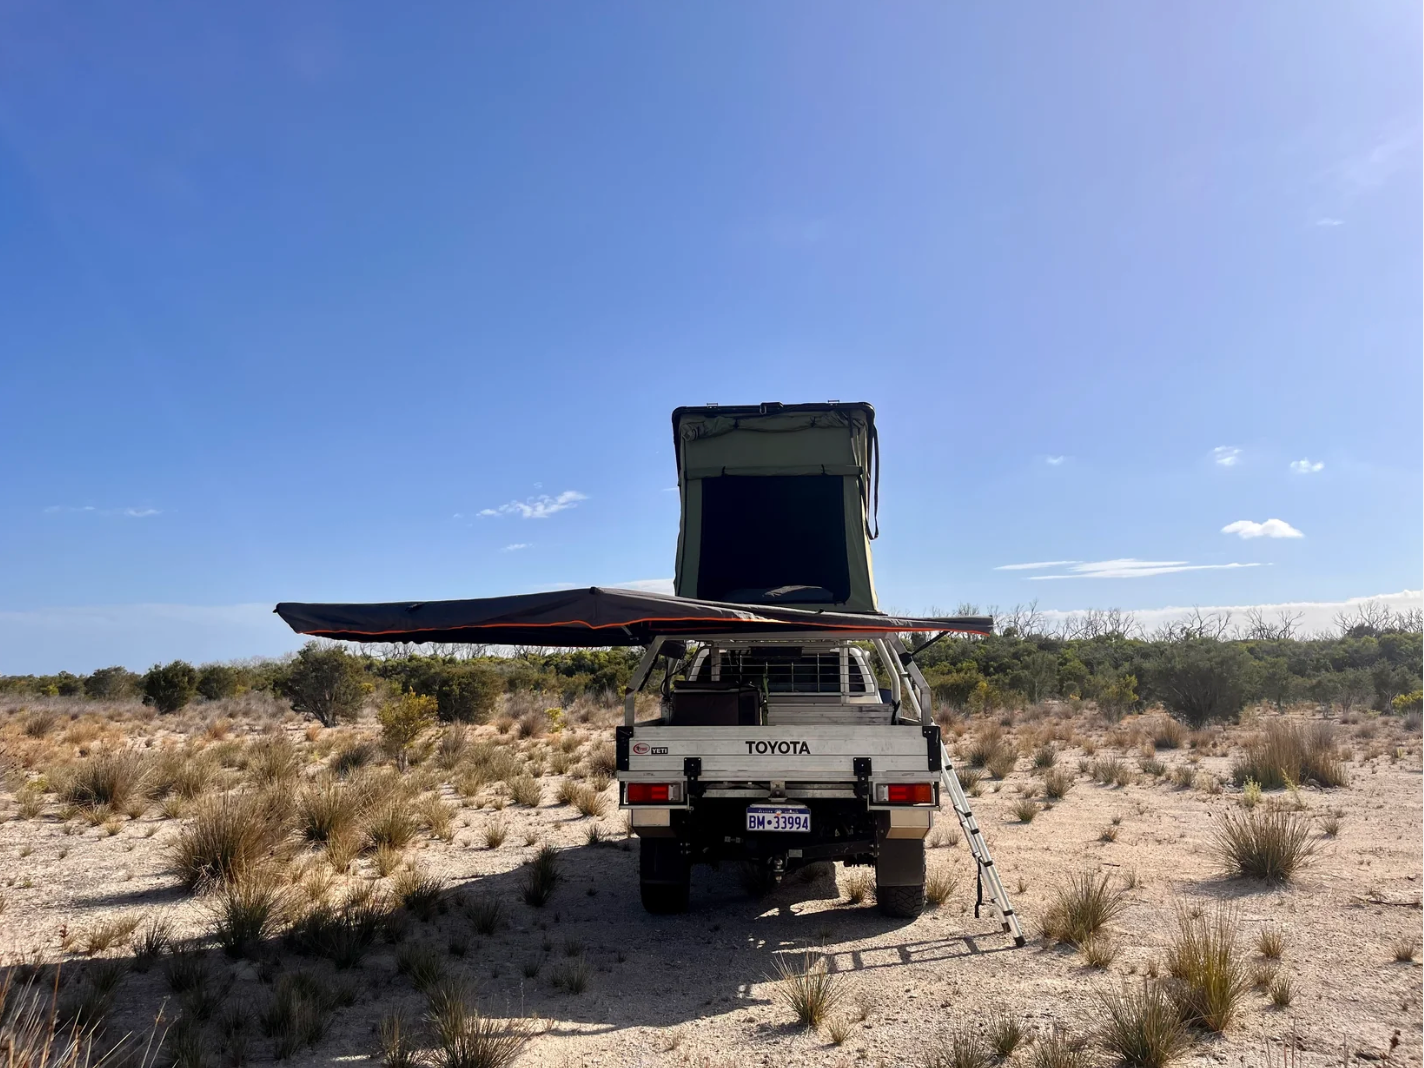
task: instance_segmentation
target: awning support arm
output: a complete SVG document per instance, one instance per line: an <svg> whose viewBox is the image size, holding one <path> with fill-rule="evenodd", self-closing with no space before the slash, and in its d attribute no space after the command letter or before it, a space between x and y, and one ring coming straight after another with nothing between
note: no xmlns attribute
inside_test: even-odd
<svg viewBox="0 0 1424 1068"><path fill-rule="evenodd" d="M635 717L636 695L645 685L658 658L666 637L659 634L647 647L635 671L630 679L625 698L625 726L633 728Z"/></svg>

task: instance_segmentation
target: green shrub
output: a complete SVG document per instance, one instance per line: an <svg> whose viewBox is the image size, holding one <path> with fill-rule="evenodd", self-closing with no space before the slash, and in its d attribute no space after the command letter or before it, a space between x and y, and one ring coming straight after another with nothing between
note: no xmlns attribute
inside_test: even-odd
<svg viewBox="0 0 1424 1068"><path fill-rule="evenodd" d="M1204 638L1193 638L1166 644L1147 667L1148 690L1174 715L1190 726L1199 728L1209 723L1235 719L1250 698L1256 673L1255 663L1247 652L1237 644Z"/></svg>
<svg viewBox="0 0 1424 1068"><path fill-rule="evenodd" d="M240 677L237 669L228 665L211 664L203 667L198 675L196 687L199 695L208 700L217 700L234 696L238 692Z"/></svg>
<svg viewBox="0 0 1424 1068"><path fill-rule="evenodd" d="M97 670L83 680L84 695L97 699L114 700L130 697L138 691L142 677L120 666L113 666Z"/></svg>
<svg viewBox="0 0 1424 1068"><path fill-rule="evenodd" d="M338 647L323 647L314 641L304 646L288 669L281 683L281 692L291 703L294 711L311 716L324 726L332 726L343 720L354 719L362 705L366 692L364 673L360 662Z"/></svg>
<svg viewBox="0 0 1424 1068"><path fill-rule="evenodd" d="M377 717L386 747L395 757L398 767L405 769L409 750L423 733L435 725L437 702L435 698L414 693L404 693L386 702L378 712Z"/></svg>
<svg viewBox="0 0 1424 1068"><path fill-rule="evenodd" d="M481 723L493 710L499 696L504 691L504 681L498 673L486 665L474 663L463 663L450 666L441 676L435 690L438 715L443 722Z"/></svg>
<svg viewBox="0 0 1424 1068"><path fill-rule="evenodd" d="M179 659L165 665L152 667L143 679L144 704L153 706L161 713L170 713L178 711L189 703L197 692L197 671L189 664Z"/></svg>

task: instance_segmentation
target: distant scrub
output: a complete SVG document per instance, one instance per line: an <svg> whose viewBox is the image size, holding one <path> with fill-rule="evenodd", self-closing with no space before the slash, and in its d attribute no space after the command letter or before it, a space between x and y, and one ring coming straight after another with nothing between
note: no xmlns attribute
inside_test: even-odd
<svg viewBox="0 0 1424 1068"><path fill-rule="evenodd" d="M1347 713L1363 708L1418 717L1421 689L1421 626L1419 614L1361 610L1358 616L1341 621L1336 636L1294 637L1292 626L1254 620L1235 638L1224 620L1196 620L1144 638L1129 615L1093 613L1064 633L1045 633L1029 612L1013 611L1000 618L1001 633L984 639L947 638L916 655L938 704L953 709L982 712L1054 698L1091 701L1112 718L1160 703L1175 718L1155 721L1152 739L1158 748L1176 748L1185 742L1177 724L1196 727L1235 719L1247 704L1308 701ZM560 702L587 710L622 690L639 660L639 649L579 650L492 657L484 646L388 646L376 655L350 647L311 642L293 658L194 667L177 660L138 676L121 667L102 668L91 675L0 676L0 694L70 696L119 701L139 695L160 711L175 711L197 698L213 702L254 690L288 698L296 710L328 726L347 720L388 692L413 693L434 699L438 718L445 723L486 722L504 695L510 695L512 721ZM529 715L527 724L540 732L549 724Z"/></svg>

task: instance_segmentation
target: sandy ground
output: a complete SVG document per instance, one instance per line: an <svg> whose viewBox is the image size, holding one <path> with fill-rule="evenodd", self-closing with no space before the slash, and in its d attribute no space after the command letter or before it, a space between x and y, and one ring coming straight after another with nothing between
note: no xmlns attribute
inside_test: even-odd
<svg viewBox="0 0 1424 1068"><path fill-rule="evenodd" d="M1316 856L1291 887L1277 890L1220 877L1209 843L1214 821L1242 798L1231 786L1216 794L1141 776L1132 785L1108 788L1081 774L1067 797L1024 825L1010 809L1037 781L1024 757L1002 783L987 779L974 805L1031 941L1015 950L990 915L973 917L974 866L950 813L937 818L954 842L930 850L930 864L958 875L956 892L913 922L885 919L872 904L850 905L844 894L847 872L792 880L761 900L749 899L733 870L695 869L691 911L679 917L649 917L637 901L637 840L627 840L616 808L600 821L612 841L588 844L590 819L552 801L558 777L546 773L541 807L461 808L452 844L426 836L410 852L424 870L446 879L452 900L486 893L506 903L507 925L481 939L457 906L409 928L405 941L427 941L447 952L449 969L470 978L487 1013L538 1018L518 1065L918 1065L944 1032L977 1027L996 1010L1021 1014L1038 1034L1060 1028L1087 1036L1099 1022L1101 992L1142 981L1172 936L1177 908L1226 902L1237 911L1247 952L1263 924L1281 929L1286 946L1281 968L1296 984L1290 1008L1274 1009L1260 990L1246 995L1246 1010L1225 1036L1200 1036L1182 1063L1280 1064L1283 1043L1293 1044L1297 1066L1386 1059L1391 1064L1421 1065L1421 967L1394 961L1395 944L1421 936L1421 786L1419 738L1392 726L1355 743L1348 787L1299 792L1310 819L1339 818L1338 835L1318 834ZM164 854L180 823L155 813L102 828L59 819L53 802L36 818L0 822L0 957L11 964L36 953L65 964L71 975L89 965L60 949L64 935L115 915L162 913L187 935L200 936L210 924L211 908L179 887ZM268 966L211 954L216 970L232 979L227 1002L257 1009L269 1000L273 972L298 967L350 986L355 1003L339 1011L329 1036L294 1063L325 1064L373 1056L376 1020L398 1006L418 1017L426 1003L396 971L396 947L381 943L357 969L337 973L325 962L295 956L274 942ZM1089 968L1077 952L1040 938L1036 922L1065 876L1087 868L1138 880L1112 932L1118 955L1107 969ZM845 994L836 1016L855 1020L843 1045L794 1025L773 977L778 954L800 960L809 946L824 954ZM109 1033L140 1029L169 995L159 969L125 978ZM543 910L521 901L521 867L537 850L536 840L558 846L564 882ZM1230 752L1249 731L1236 727L1196 766L1229 782ZM580 957L592 968L587 990L575 996L552 985L559 968ZM508 820L508 838L499 849L484 848L482 829L492 817ZM14 815L16 790L35 769L11 771L0 805ZM1183 748L1156 754L1171 768L1192 758ZM1074 769L1084 753L1063 745L1060 766ZM270 1060L270 1043L255 1037L250 1059ZM1101 725L1080 727L1080 738L1105 735ZM1117 819L1116 840L1102 840Z"/></svg>

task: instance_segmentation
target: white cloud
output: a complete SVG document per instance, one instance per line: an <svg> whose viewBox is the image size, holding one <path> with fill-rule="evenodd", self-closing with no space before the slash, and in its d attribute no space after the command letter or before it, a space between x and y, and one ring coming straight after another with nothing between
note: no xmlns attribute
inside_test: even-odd
<svg viewBox="0 0 1424 1068"><path fill-rule="evenodd" d="M1413 158L1417 158L1415 143L1419 132L1417 127L1382 136L1368 149L1344 160L1337 169L1336 174L1343 191L1347 197L1360 196L1381 188Z"/></svg>
<svg viewBox="0 0 1424 1068"><path fill-rule="evenodd" d="M521 550L529 547L531 543L513 543L502 547L501 552L512 552Z"/></svg>
<svg viewBox="0 0 1424 1068"><path fill-rule="evenodd" d="M1332 217L1321 217L1315 221L1314 225L1317 227L1331 228L1345 225L1344 220Z"/></svg>
<svg viewBox="0 0 1424 1068"><path fill-rule="evenodd" d="M1289 467L1294 472L1302 474L1316 473L1322 470L1324 466L1323 462L1312 462L1307 457L1290 463Z"/></svg>
<svg viewBox="0 0 1424 1068"><path fill-rule="evenodd" d="M625 589L670 595L674 595L674 578L653 578L651 579L642 579L612 584L612 588Z"/></svg>
<svg viewBox="0 0 1424 1068"><path fill-rule="evenodd" d="M520 501L512 501L494 508L486 508L477 513L479 517L494 517L506 515L517 515L525 519L543 519L560 511L575 507L577 502L589 499L586 494L572 490L566 490L553 497L543 494Z"/></svg>
<svg viewBox="0 0 1424 1068"><path fill-rule="evenodd" d="M1203 617L1230 615L1236 621L1244 621L1247 612L1258 610L1269 620L1283 613L1299 619L1297 633L1306 635L1334 631L1334 618L1341 612L1347 613L1367 602L1377 602L1398 613L1424 608L1424 592L1404 590L1396 593L1352 598L1341 601L1303 601L1272 604L1182 607L1178 606L1128 610L1143 632L1150 633L1168 623L1189 619L1198 614ZM1083 615L1083 610L1050 610L1042 610L1043 617L1051 625Z"/></svg>
<svg viewBox="0 0 1424 1068"><path fill-rule="evenodd" d="M1060 456L1049 456L1045 457L1047 463L1051 466L1058 466L1063 464L1066 460L1066 456L1058 455Z"/></svg>
<svg viewBox="0 0 1424 1068"><path fill-rule="evenodd" d="M1220 531L1225 534L1236 534L1243 539L1252 539L1261 537L1276 538L1304 538L1303 533L1284 521L1275 518L1271 518L1262 523L1246 520L1235 521L1223 527Z"/></svg>
<svg viewBox="0 0 1424 1068"><path fill-rule="evenodd" d="M147 507L99 508L92 506L67 506L55 505L44 508L45 514L79 514L86 513L110 516L121 516L131 518L145 518L161 514L161 510Z"/></svg>
<svg viewBox="0 0 1424 1068"><path fill-rule="evenodd" d="M993 570L1004 571L1029 570L1066 566L1079 563L1079 561L1070 560L1023 563L997 566Z"/></svg>
<svg viewBox="0 0 1424 1068"><path fill-rule="evenodd" d="M1243 450L1234 446L1218 446L1213 449L1213 458L1215 463L1221 466L1228 467L1236 466L1239 462Z"/></svg>
<svg viewBox="0 0 1424 1068"><path fill-rule="evenodd" d="M1119 579L1153 577L1159 575L1191 571L1238 569L1261 566L1256 563L1238 563L1195 565L1185 561L1142 561L1132 557L1098 562L1079 563L1069 568L1068 573L1061 574L1028 576L1028 580L1095 579Z"/></svg>

